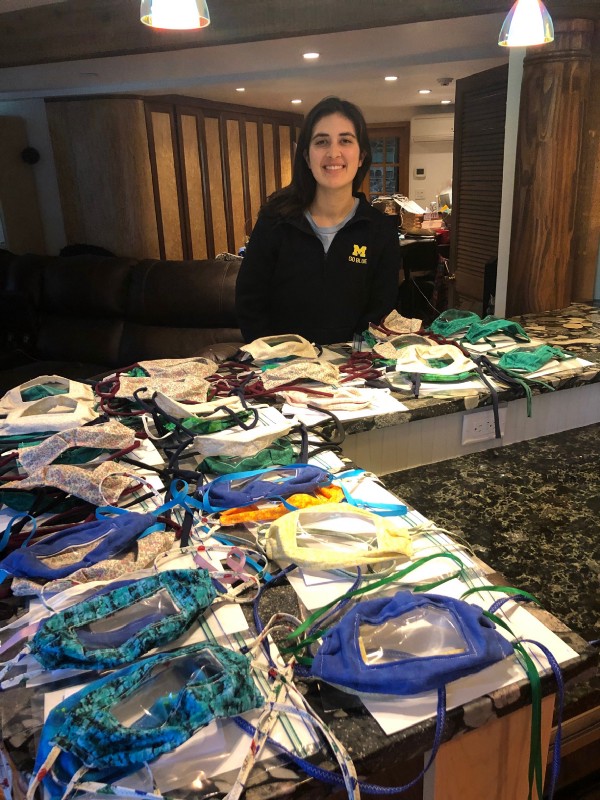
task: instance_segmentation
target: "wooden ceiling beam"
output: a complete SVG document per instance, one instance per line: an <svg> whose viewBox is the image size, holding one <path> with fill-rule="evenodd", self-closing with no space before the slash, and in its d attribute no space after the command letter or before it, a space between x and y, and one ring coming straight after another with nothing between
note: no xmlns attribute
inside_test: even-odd
<svg viewBox="0 0 600 800"><path fill-rule="evenodd" d="M0 14L0 68L91 58L174 50L379 27L508 11L512 0L378 0L372 4L361 0L304 0L300 3L295 0L208 0L212 24L202 31L158 31L142 25L139 20L139 0L68 0L60 3ZM596 0L548 0L552 15L600 19L600 3Z"/></svg>

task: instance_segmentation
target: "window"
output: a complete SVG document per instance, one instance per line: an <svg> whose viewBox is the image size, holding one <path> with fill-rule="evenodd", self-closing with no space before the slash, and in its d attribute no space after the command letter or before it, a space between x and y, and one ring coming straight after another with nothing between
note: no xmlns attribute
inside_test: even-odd
<svg viewBox="0 0 600 800"><path fill-rule="evenodd" d="M403 194L408 194L409 162L409 123L398 123L388 126L369 126L369 136L372 154L372 164L363 184L362 189L371 201L380 195Z"/></svg>

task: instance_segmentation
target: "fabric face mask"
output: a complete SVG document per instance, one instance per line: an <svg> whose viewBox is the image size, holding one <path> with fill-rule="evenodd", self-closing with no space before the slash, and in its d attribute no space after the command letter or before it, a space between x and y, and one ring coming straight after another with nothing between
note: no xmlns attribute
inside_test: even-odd
<svg viewBox="0 0 600 800"><path fill-rule="evenodd" d="M315 346L299 335L292 334L262 337L242 346L240 350L251 355L253 361L257 363L294 358L312 359L317 357L319 352Z"/></svg>
<svg viewBox="0 0 600 800"><path fill-rule="evenodd" d="M179 403L158 390L153 396L153 400L161 411L176 419L188 419L196 416L201 420L225 419L231 416L230 412L241 414L246 410L240 399L236 397L219 398L201 403L189 404Z"/></svg>
<svg viewBox="0 0 600 800"><path fill-rule="evenodd" d="M157 654L96 681L60 703L49 715L43 729L34 770L35 777L27 794L30 798L40 781L53 799L62 797L73 776L84 766L86 780L108 782L136 770L163 753L169 752L185 742L199 729L214 719L234 716L262 705L263 700L252 680L248 658L214 644L202 643L166 653Z"/></svg>
<svg viewBox="0 0 600 800"><path fill-rule="evenodd" d="M322 569L339 569L396 560L401 556L412 557L412 547L408 531L371 512L344 504L332 503L288 513L272 523L267 532L264 547L267 556L283 566L293 563L300 567Z"/></svg>
<svg viewBox="0 0 600 800"><path fill-rule="evenodd" d="M396 368L398 372L445 376L456 375L476 370L476 366L470 358L464 355L458 347L449 344L426 347L412 345L402 349L396 354L397 358Z"/></svg>
<svg viewBox="0 0 600 800"><path fill-rule="evenodd" d="M391 598L385 597L358 603L324 637L311 669L313 675L332 684L357 693L392 695L410 695L442 688L449 682L478 671L513 654L513 646L497 632L493 624L478 607L446 596L401 591Z"/></svg>
<svg viewBox="0 0 600 800"><path fill-rule="evenodd" d="M383 341L379 342L373 346L373 351L381 357L387 360L396 360L399 355L399 351L409 346L420 346L424 348L433 346L433 342L425 337L413 335L406 335L396 336Z"/></svg>
<svg viewBox="0 0 600 800"><path fill-rule="evenodd" d="M540 369L553 360L559 361L571 358L571 356L558 347L553 347L548 345L544 345L535 349L517 348L509 352L502 355L498 362L498 366L503 369L516 370L526 372L535 372Z"/></svg>
<svg viewBox="0 0 600 800"><path fill-rule="evenodd" d="M258 424L250 430L245 430L237 426L216 433L199 435L195 436L193 446L204 458L212 456L225 456L233 458L246 458L254 456L261 450L269 446L279 438L288 434L294 425L293 421L287 419L274 408L269 410L269 418L266 422L259 418Z"/></svg>
<svg viewBox="0 0 600 800"><path fill-rule="evenodd" d="M193 623L211 604L217 595L207 570L166 570L118 588L105 594L86 600L52 616L44 622L30 643L30 649L45 670L64 669L112 669L134 661L154 648L175 640L189 629Z"/></svg>
<svg viewBox="0 0 600 800"><path fill-rule="evenodd" d="M136 440L134 431L116 420L112 420L106 423L92 426L74 428L54 434L34 447L22 448L19 452L19 461L23 468L30 474L36 470L53 462L63 453L69 449L79 447L98 448L106 450L122 450L132 447Z"/></svg>
<svg viewBox="0 0 600 800"><path fill-rule="evenodd" d="M128 512L116 516L79 525L49 535L34 544L15 550L0 562L0 575L49 580L66 576L85 565L96 563L125 550L145 531L156 523L156 517L151 514L141 514L133 512Z"/></svg>
<svg viewBox="0 0 600 800"><path fill-rule="evenodd" d="M181 378L188 375L200 378L205 378L214 374L217 370L218 364L210 359L199 357L190 357L192 358L174 359L161 359L142 361L138 362L138 366L142 368L148 375L153 377L164 376L173 379Z"/></svg>
<svg viewBox="0 0 600 800"><path fill-rule="evenodd" d="M438 316L432 323L429 330L446 338L453 338L458 333L462 331L466 331L472 324L480 322L480 318L476 313L472 312L455 309L448 309Z"/></svg>
<svg viewBox="0 0 600 800"><path fill-rule="evenodd" d="M416 333L422 328L422 320L415 318L407 318L401 315L398 311L394 310L384 319L380 326L369 326L369 332L377 338L381 338L382 334L407 334Z"/></svg>
<svg viewBox="0 0 600 800"><path fill-rule="evenodd" d="M94 467L83 467L67 464L51 464L32 471L23 479L9 482L3 485L3 490L22 489L50 486L60 490L98 506L115 505L125 490L137 484L136 480L118 463L110 461L105 461Z"/></svg>
<svg viewBox="0 0 600 800"><path fill-rule="evenodd" d="M252 471L245 473L236 473L226 476L220 476L208 484L201 493L202 508L207 512L214 512L251 505L262 500L280 499L298 493L310 492L321 486L329 485L334 477L330 473L318 467L304 464L299 464L289 467Z"/></svg>
<svg viewBox="0 0 600 800"><path fill-rule="evenodd" d="M518 341L530 342L530 338L523 328L516 322L499 318L492 316L486 316L482 321L471 324L463 338L464 341L473 344L482 339L501 333Z"/></svg>
<svg viewBox="0 0 600 800"><path fill-rule="evenodd" d="M291 390L281 392L280 397L291 407L304 409L309 405L316 408L336 410L360 410L370 407L378 396L376 390L356 387L341 387L331 391L330 396L324 396L308 395L304 393Z"/></svg>
<svg viewBox="0 0 600 800"><path fill-rule="evenodd" d="M265 371L261 373L261 378L264 388L268 390L293 382L309 380L329 385L337 386L340 378L339 368L330 362L320 361L297 360Z"/></svg>
<svg viewBox="0 0 600 800"><path fill-rule="evenodd" d="M82 400L63 394L57 394L31 402L10 410L1 424L2 434L24 434L42 431L60 431L79 426L96 419L99 415L94 409L91 402Z"/></svg>
<svg viewBox="0 0 600 800"><path fill-rule="evenodd" d="M43 375L9 390L0 401L0 415L6 414L10 411L21 408L46 397L56 396L69 397L74 400L92 404L94 400L93 388L82 383L55 375Z"/></svg>
<svg viewBox="0 0 600 800"><path fill-rule="evenodd" d="M277 466L286 466L294 463L296 456L290 442L284 438L275 441L272 445L261 450L253 456L239 459L226 456L207 457L199 466L200 471L216 475L225 475L259 469L267 469Z"/></svg>
<svg viewBox="0 0 600 800"><path fill-rule="evenodd" d="M141 377L118 376L118 387L114 396L121 399L135 400L134 392L145 388L148 392L160 392L169 397L182 401L197 401L205 399L211 386L203 377L188 374L173 376L163 373L157 376Z"/></svg>

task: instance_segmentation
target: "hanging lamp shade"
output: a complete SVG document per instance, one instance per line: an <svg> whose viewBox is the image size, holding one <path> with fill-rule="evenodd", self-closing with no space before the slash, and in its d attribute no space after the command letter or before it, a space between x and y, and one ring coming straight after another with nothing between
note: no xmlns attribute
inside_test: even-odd
<svg viewBox="0 0 600 800"><path fill-rule="evenodd" d="M140 18L142 23L155 28L178 30L187 30L203 28L210 24L210 15L206 0L142 0L140 10Z"/></svg>
<svg viewBox="0 0 600 800"><path fill-rule="evenodd" d="M502 46L515 47L523 47L548 43L554 40L554 30L552 20L546 8L541 0L517 0L507 16L502 26L499 37L498 44Z"/></svg>

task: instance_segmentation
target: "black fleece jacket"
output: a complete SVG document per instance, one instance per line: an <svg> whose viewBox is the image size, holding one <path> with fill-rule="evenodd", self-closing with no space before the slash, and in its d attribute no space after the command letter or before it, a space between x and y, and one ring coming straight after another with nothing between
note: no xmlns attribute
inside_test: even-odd
<svg viewBox="0 0 600 800"><path fill-rule="evenodd" d="M355 214L334 237L327 254L304 216L289 218L276 217L261 213L251 235L238 276L236 290L236 309L239 325L246 341L273 334L296 333L315 343L325 344L350 340L355 332L362 332L371 321L377 323L393 309L397 299L400 250L396 220L371 207L361 193Z"/></svg>

